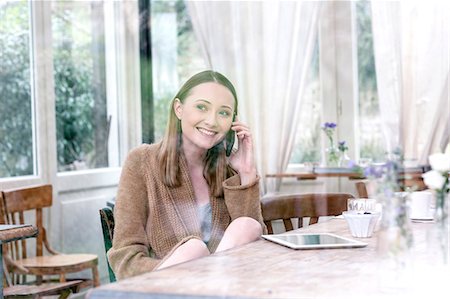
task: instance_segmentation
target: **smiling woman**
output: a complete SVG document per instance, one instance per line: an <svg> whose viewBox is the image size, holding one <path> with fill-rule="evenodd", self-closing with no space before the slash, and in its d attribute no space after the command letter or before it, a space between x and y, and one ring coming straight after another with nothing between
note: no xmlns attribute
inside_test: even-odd
<svg viewBox="0 0 450 299"><path fill-rule="evenodd" d="M183 104L179 99L175 99L174 104L174 110L178 119L181 120L181 127L183 134L183 140L184 150L192 153L201 152L212 147L223 139L231 127L232 117L235 105L234 96L227 88L217 83L202 83L191 90L191 94L187 97ZM210 100L205 100L201 98L212 99Z"/></svg>
<svg viewBox="0 0 450 299"><path fill-rule="evenodd" d="M109 261L119 279L166 267L228 249L257 240L265 228L262 219L259 195L259 180L254 162L252 136L248 127L235 118L238 103L235 89L230 81L220 73L212 71L203 71L190 78L172 100L166 134L160 143L149 145L143 145L130 152L123 167L115 207L115 234L112 248L108 252ZM232 147L235 133L238 140L238 149L232 153L228 150Z"/></svg>

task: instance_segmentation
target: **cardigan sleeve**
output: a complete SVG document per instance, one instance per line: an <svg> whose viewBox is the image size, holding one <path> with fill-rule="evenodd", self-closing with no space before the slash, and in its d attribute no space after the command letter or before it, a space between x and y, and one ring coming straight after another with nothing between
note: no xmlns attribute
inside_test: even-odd
<svg viewBox="0 0 450 299"><path fill-rule="evenodd" d="M148 217L148 207L146 187L144 181L143 173L141 170L144 153L141 147L130 152L123 166L114 209L115 226L114 230L113 245L107 254L109 262L118 279L121 279L150 271L159 265L161 260L149 257L151 250L145 229Z"/></svg>
<svg viewBox="0 0 450 299"><path fill-rule="evenodd" d="M257 220L261 225L263 229L263 234L268 233L262 217L259 188L259 176L252 182L246 185L241 185L239 175L234 175L223 182L224 194L225 202L232 221L237 218L246 216Z"/></svg>

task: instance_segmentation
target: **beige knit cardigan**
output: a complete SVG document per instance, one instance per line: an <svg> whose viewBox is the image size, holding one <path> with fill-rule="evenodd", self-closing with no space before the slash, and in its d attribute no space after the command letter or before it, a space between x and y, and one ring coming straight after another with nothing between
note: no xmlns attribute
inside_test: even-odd
<svg viewBox="0 0 450 299"><path fill-rule="evenodd" d="M129 277L150 271L159 265L169 253L191 238L201 238L201 228L197 213L197 208L194 193L185 158L180 158L181 183L179 187L169 188L163 184L157 159L157 152L159 144L141 145L130 152L123 166L114 210L115 224L113 246L107 253L110 264L118 279ZM236 175L223 182L224 198L210 197L212 212L212 225L211 238L207 246L212 253L216 250L225 230L231 221L239 217L246 216L256 219L265 230L261 212L258 179L247 185L240 185L240 177Z"/></svg>

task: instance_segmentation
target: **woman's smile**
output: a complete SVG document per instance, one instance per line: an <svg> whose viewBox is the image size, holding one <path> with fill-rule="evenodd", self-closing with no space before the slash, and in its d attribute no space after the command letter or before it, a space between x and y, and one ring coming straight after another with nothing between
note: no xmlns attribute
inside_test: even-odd
<svg viewBox="0 0 450 299"><path fill-rule="evenodd" d="M198 129L197 127L198 131L204 135L208 136L209 137L215 136L218 133L214 131L213 131L203 128L198 127Z"/></svg>

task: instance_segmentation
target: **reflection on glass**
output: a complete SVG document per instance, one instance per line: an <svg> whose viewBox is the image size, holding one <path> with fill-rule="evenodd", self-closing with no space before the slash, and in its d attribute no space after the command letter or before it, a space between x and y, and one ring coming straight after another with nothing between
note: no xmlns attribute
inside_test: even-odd
<svg viewBox="0 0 450 299"><path fill-rule="evenodd" d="M151 25L152 47L152 66L154 113L155 141L159 141L163 136L166 127L169 110L170 102L180 86L190 77L194 74L205 69L206 66L200 51L200 46L194 34L191 21L184 1L179 0L175 1L151 1Z"/></svg>
<svg viewBox="0 0 450 299"><path fill-rule="evenodd" d="M67 171L94 168L108 167L108 143L110 122L107 111L105 67L104 10L103 1L57 1L52 3L52 26L54 77L55 82L57 141L58 171Z"/></svg>
<svg viewBox="0 0 450 299"><path fill-rule="evenodd" d="M35 174L33 132L33 101L31 85L32 78L30 71L32 64L31 58L30 19L30 9L27 1L0 1L0 8L0 178L11 177Z"/></svg>
<svg viewBox="0 0 450 299"><path fill-rule="evenodd" d="M335 236L322 234L320 235L313 235L315 234L309 235L306 234L302 235L298 235L292 234L294 235L285 234L287 235L278 235L277 237L285 241L298 245L310 245L333 244L340 244L351 243L348 240L341 238Z"/></svg>

